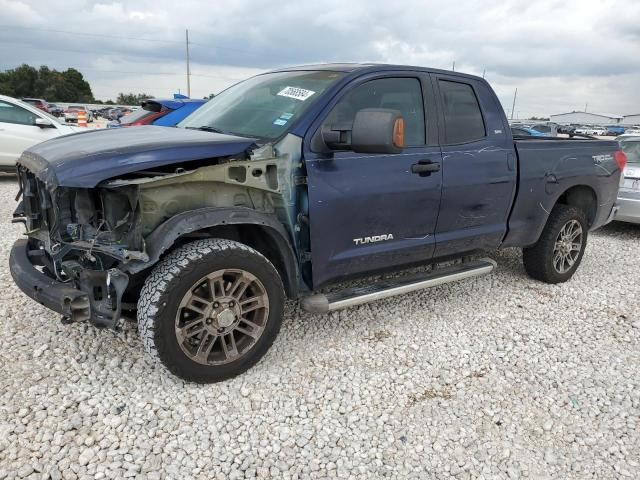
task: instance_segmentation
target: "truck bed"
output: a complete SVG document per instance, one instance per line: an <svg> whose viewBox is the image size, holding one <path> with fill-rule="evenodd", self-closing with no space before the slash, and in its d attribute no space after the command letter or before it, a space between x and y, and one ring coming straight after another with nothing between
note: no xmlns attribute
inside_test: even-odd
<svg viewBox="0 0 640 480"><path fill-rule="evenodd" d="M592 190L597 206L597 216L591 220L591 229L602 225L607 219L615 202L617 194L620 174L613 154L619 149L616 141L587 138L529 137L527 139L515 137L514 144L518 160L518 188L508 224L508 231L503 246L526 246L535 243L541 232L549 214L559 197L573 185L582 185Z"/></svg>

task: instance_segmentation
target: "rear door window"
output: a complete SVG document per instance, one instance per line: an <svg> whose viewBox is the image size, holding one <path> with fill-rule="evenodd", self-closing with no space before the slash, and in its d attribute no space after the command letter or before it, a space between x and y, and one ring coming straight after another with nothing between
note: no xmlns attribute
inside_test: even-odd
<svg viewBox="0 0 640 480"><path fill-rule="evenodd" d="M443 110L445 129L445 144L456 144L467 143L479 140L486 136L486 132L483 118L477 98L471 85L464 83L445 80L438 80L439 88Z"/></svg>

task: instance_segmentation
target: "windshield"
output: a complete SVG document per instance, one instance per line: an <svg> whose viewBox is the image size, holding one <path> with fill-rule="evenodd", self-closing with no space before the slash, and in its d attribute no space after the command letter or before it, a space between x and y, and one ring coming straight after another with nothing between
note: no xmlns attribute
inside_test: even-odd
<svg viewBox="0 0 640 480"><path fill-rule="evenodd" d="M331 71L293 71L291 72L278 72L259 75L237 84L220 93L182 121L178 126L183 128L208 129L219 132L270 140L280 137L297 118L332 84L345 74Z"/></svg>
<svg viewBox="0 0 640 480"><path fill-rule="evenodd" d="M550 133L551 131L551 127L544 125L536 125L532 127L535 130L541 133Z"/></svg>
<svg viewBox="0 0 640 480"><path fill-rule="evenodd" d="M620 146L624 153L626 154L628 163L640 164L640 137L635 138L623 141L620 141Z"/></svg>

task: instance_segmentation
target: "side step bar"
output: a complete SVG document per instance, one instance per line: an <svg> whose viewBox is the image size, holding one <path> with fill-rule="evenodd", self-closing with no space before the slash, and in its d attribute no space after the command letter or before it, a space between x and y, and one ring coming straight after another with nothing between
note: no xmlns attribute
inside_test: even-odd
<svg viewBox="0 0 640 480"><path fill-rule="evenodd" d="M415 275L409 275L394 279L384 280L366 287L357 287L325 294L316 294L302 298L302 306L304 310L313 313L325 313L415 291L439 285L490 273L496 266L496 262L488 257L446 267Z"/></svg>

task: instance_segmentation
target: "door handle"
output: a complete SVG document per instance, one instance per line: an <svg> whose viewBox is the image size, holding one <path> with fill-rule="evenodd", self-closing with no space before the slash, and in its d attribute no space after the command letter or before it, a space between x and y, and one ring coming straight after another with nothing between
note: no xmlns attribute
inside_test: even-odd
<svg viewBox="0 0 640 480"><path fill-rule="evenodd" d="M440 171L440 164L429 161L421 161L411 166L411 172L420 176L428 176L432 173Z"/></svg>

